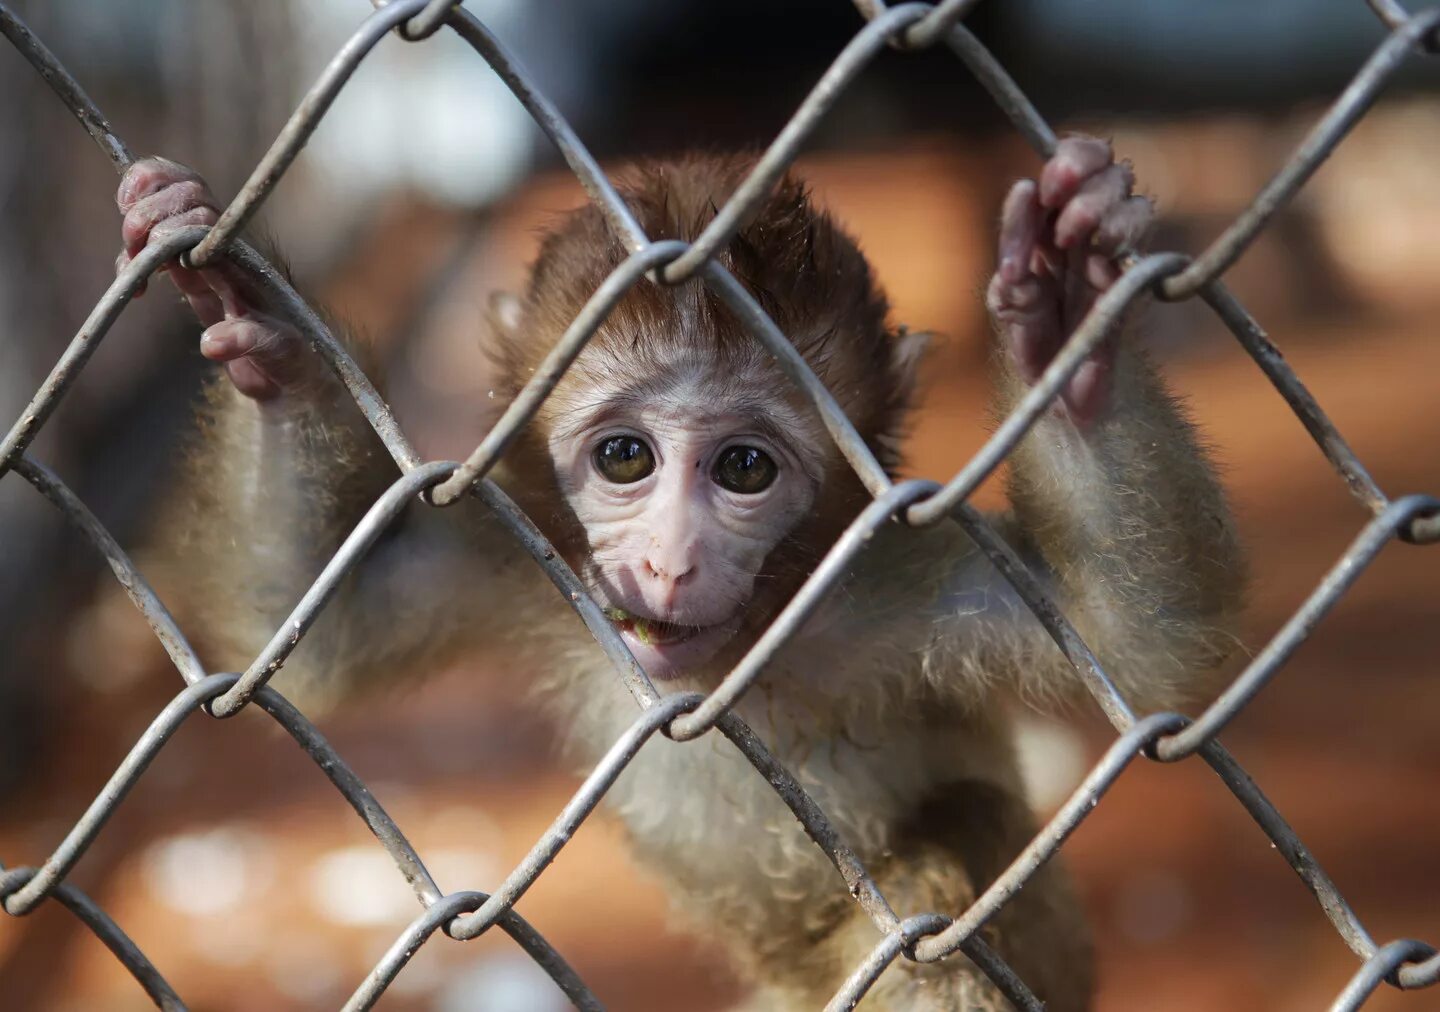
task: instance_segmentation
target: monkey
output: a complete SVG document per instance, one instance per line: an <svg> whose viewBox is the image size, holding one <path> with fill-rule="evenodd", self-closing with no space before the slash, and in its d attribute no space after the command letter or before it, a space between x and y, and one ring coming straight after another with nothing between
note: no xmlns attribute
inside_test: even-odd
<svg viewBox="0 0 1440 1012"><path fill-rule="evenodd" d="M696 280L632 287L492 473L585 583L641 666L665 693L711 690L774 618L870 498L807 402L715 293ZM825 603L780 650L736 710L819 804L899 915L962 912L1028 843L1036 826L1018 771L1006 698L1056 706L1081 695L1081 681L1012 589L957 524L913 528L891 522L878 529ZM1089 356L1011 456L1007 508L989 519L1037 573L1137 712L1176 707L1204 692L1237 644L1247 567L1234 524L1206 448L1127 324ZM198 271L172 261L165 269L203 325L200 353L223 366L208 386L182 486L160 526L172 558L166 580L221 671L247 665L397 470L337 379L239 270L222 259ZM414 504L363 559L277 676L280 689L324 705L484 651L513 651L515 676L555 717L576 757L593 763L637 717L637 706L592 638L480 502L442 510ZM683 917L725 943L759 1010L819 1009L881 938L765 780L716 732L691 742L652 738L607 795L640 859L663 878ZM790 172L717 254L787 336L893 476L926 340L898 326L861 247ZM1004 413L1038 378L1150 224L1153 208L1105 140L1066 136L1035 178L1016 181L1000 211L997 265L984 294L995 332L996 409ZM522 292L497 299L483 331L504 398L513 398L590 295L628 253L593 204L563 215L545 232ZM1085 919L1058 859L1049 861L982 929L982 936L1055 1011L1088 1009L1095 971ZM694 240L752 167L746 156L695 155L635 165L618 190L652 239ZM215 222L221 206L196 172L160 158L130 167L119 188L124 262L171 228ZM934 963L897 959L868 992L867 1007L897 1011L1007 1008L996 986L960 953ZM380 383L368 346L351 339L351 351Z"/></svg>

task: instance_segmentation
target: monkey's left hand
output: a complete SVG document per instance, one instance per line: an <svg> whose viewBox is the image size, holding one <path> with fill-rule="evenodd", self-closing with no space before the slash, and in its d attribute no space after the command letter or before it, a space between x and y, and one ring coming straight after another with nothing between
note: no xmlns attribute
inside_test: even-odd
<svg viewBox="0 0 1440 1012"><path fill-rule="evenodd" d="M1009 191L1002 213L997 270L988 287L987 302L1022 381L1033 384L1099 295L1113 284L1121 272L1115 259L1144 233L1154 215L1150 200L1133 194L1133 175L1127 165L1116 163L1109 143L1081 135L1062 140L1036 180L1021 180ZM1056 409L1083 428L1108 410L1115 350L1113 339L1099 346L1063 388Z"/></svg>

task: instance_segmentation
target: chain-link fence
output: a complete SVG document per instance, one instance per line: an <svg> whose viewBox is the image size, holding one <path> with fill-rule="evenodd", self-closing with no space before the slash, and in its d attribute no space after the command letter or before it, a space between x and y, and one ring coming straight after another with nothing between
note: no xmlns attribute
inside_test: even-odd
<svg viewBox="0 0 1440 1012"><path fill-rule="evenodd" d="M1440 541L1440 499L1425 495L1387 497L1221 277L1332 151L1410 54L1440 50L1440 7L1411 14L1391 0L1368 0L1391 33L1249 207L1198 257L1163 252L1138 258L1094 307L1043 375L970 462L948 483L891 482L836 403L769 317L715 257L787 168L823 116L881 49L916 50L943 44L960 58L1040 155L1052 153L1055 135L1003 68L960 22L975 0L884 7L880 0L855 0L868 22L844 48L736 192L693 243L651 242L568 124L485 26L451 0L377 0L377 8L328 65L243 188L213 228L187 228L149 246L119 273L0 447L0 475L13 471L34 485L98 548L188 684L156 717L83 816L42 866L0 869L0 893L6 913L21 917L53 897L92 929L163 1009L184 1008L180 998L120 926L65 878L174 731L201 708L221 719L253 702L275 719L307 752L387 850L423 907L344 1006L369 1009L437 928L456 939L472 939L498 923L580 1008L602 1005L557 952L512 909L656 731L683 742L718 729L774 787L876 926L879 941L826 1007L851 1009L897 957L928 962L962 951L1021 1009L1042 1008L1025 984L982 940L979 931L1061 845L1134 760L1173 762L1196 754L1213 769L1293 868L1361 965L1331 1007L1357 1009L1382 984L1419 989L1440 981L1440 956L1430 944L1406 939L1379 945L1291 828L1215 737L1272 677L1393 537L1420 544ZM1137 718L1085 644L1019 559L967 500L1004 459L1131 304L1147 292L1167 301L1201 297L1274 385L1372 518L1297 612L1210 707L1194 720L1170 712ZM288 168L358 64L388 31L417 43L443 27L453 30L489 64L548 135L630 252L577 316L531 381L465 462L421 461L368 379L280 274L236 236ZM698 276L735 312L814 405L839 448L874 497L758 643L711 693L661 696L577 578L487 474L624 294L636 284L672 285ZM732 710L778 649L829 593L871 533L888 522L919 526L958 521L1025 601L1082 679L1120 736L1047 825L969 909L900 918L813 800ZM209 674L143 576L79 498L25 450L127 304L155 270L179 255L197 266L225 256L247 270L329 361L403 472L350 535L261 655L242 673ZM331 591L411 501L450 505L469 492L484 500L568 600L611 659L638 703L639 715L524 859L494 892L442 892L398 826L307 718L267 683L321 611ZM81 87L26 25L0 3L0 30L50 85L121 172L134 158Z"/></svg>

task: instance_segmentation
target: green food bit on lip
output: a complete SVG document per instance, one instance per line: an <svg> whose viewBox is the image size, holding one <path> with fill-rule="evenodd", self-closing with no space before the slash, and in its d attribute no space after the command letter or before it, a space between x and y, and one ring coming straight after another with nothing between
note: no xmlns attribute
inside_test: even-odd
<svg viewBox="0 0 1440 1012"><path fill-rule="evenodd" d="M618 624L627 624L636 637L643 645L651 645L654 641L655 624L645 619L633 616L625 610L614 607L606 607L601 610L606 618Z"/></svg>

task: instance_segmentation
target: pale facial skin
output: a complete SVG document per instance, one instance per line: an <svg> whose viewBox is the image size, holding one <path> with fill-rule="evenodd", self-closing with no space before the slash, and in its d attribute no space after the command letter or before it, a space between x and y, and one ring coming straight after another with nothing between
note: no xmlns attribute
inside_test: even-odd
<svg viewBox="0 0 1440 1012"><path fill-rule="evenodd" d="M767 557L812 505L823 498L813 425L801 423L778 397L736 403L692 369L667 387L665 396L627 397L625 388L588 390L589 408L550 434L550 449L562 493L585 528L591 556L581 570L642 665L660 679L706 663L733 637ZM1142 235L1153 214L1148 200L1133 195L1131 171L1115 162L1107 142L1077 136L1063 140L1037 179L1015 183L1003 207L997 270L986 297L1022 379L1033 383L1090 306L1120 275L1114 259ZM206 326L200 352L225 366L238 391L262 404L302 393L325 367L288 323L265 314L246 294L242 278L225 266L195 271L172 265L166 269ZM133 164L122 181L116 201L125 215L121 267L155 236L186 225L215 223L219 204L194 172L161 158ZM1064 388L1054 411L1083 432L1114 407L1109 377L1115 349L1102 345ZM653 387L656 377L628 377Z"/></svg>
<svg viewBox="0 0 1440 1012"><path fill-rule="evenodd" d="M592 390L594 407L550 434L549 445L560 489L585 529L591 555L582 574L612 617L632 652L651 676L666 679L707 661L735 634L766 557L811 506L818 490L814 442L789 438L786 433L808 433L810 426L782 429L774 420L791 412L782 404L747 401L745 408L701 381L675 384L670 398L630 398L617 391Z"/></svg>

